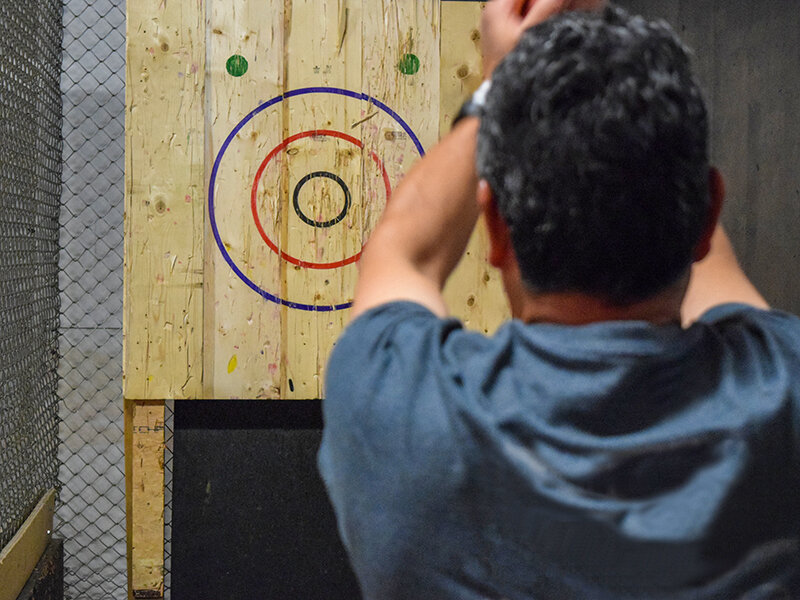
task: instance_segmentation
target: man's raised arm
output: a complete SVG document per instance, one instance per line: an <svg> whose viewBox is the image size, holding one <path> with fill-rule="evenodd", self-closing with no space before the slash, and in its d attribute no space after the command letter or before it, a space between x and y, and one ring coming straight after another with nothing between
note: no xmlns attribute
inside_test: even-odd
<svg viewBox="0 0 800 600"><path fill-rule="evenodd" d="M479 123L477 118L467 117L410 170L392 196L382 217L362 253L359 275L352 311L352 319L378 305L397 300L415 301L443 317L447 311L441 292L445 282L462 256L479 214L476 193L478 183L475 165L476 140ZM605 0L491 0L484 11L481 26L481 41L484 63L484 76L489 77L496 64L514 47L523 31L560 12L578 9L596 9L605 5Z"/></svg>
<svg viewBox="0 0 800 600"><path fill-rule="evenodd" d="M360 262L359 276L352 312L352 319L375 306L395 300L410 300L425 306L438 315L445 316L446 309L441 292L443 285L463 254L479 213L476 197L475 151L478 122L477 118L466 118L410 170L392 196L381 219L365 247Z"/></svg>

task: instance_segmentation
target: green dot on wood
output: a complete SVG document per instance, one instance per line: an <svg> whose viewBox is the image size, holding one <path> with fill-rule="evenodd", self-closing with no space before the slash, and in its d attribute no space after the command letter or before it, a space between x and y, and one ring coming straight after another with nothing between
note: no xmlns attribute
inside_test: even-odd
<svg viewBox="0 0 800 600"><path fill-rule="evenodd" d="M229 74L235 77L239 77L245 74L248 68L248 62L242 55L234 54L226 61L226 69Z"/></svg>
<svg viewBox="0 0 800 600"><path fill-rule="evenodd" d="M400 72L406 75L412 75L418 73L420 66L420 60L416 55L409 53L403 55L398 65Z"/></svg>

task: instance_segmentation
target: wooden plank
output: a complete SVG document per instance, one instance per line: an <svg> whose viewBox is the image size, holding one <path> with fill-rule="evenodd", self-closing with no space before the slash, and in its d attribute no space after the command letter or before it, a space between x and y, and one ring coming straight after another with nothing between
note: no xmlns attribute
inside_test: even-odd
<svg viewBox="0 0 800 600"><path fill-rule="evenodd" d="M204 358L206 378L203 395L208 398L280 398L279 380L281 315L280 306L265 299L258 291L275 294L280 280L280 260L263 241L255 225L251 209L251 190L259 167L269 153L282 139L283 107L280 100L243 123L249 113L280 95L283 89L284 0L267 0L257 3L246 0L209 2L208 39L208 122L211 151L207 171L209 182L209 242L206 247L205 329L207 341ZM259 204L279 211L280 194L274 186L263 185L258 188ZM264 230L271 232L270 219L262 217ZM239 69L228 68L232 61L238 61Z"/></svg>
<svg viewBox="0 0 800 600"><path fill-rule="evenodd" d="M352 140L361 141L361 126L352 126L368 116L368 104L345 95L327 92L304 95L288 103L284 112L283 135L285 139L305 132L322 131L327 133L299 139L288 147L281 179L284 206L278 234L283 250L303 261L328 268L299 268L283 260L281 278L282 297L309 306L299 307L284 306L282 312L281 395L285 398L320 398L322 393L322 370L335 339L344 326L348 310L308 310L321 307L335 307L351 300L356 276L356 263L330 267L359 253L363 239L362 210L365 198L362 182L362 169L369 165L370 159ZM322 11L317 0L293 0L287 19L285 46L285 92L314 87L358 93L362 90L362 41L363 8L361 0L346 0L330 4ZM339 138L335 135L349 136L351 140ZM333 224L340 214L343 218Z"/></svg>
<svg viewBox="0 0 800 600"><path fill-rule="evenodd" d="M132 423L134 404L132 400L124 399L124 450L125 472L125 485L126 491L131 489L134 460L133 453L133 446ZM131 544L133 527L132 508L133 505L131 493L125 493L125 499L126 507L125 511L126 517L126 560L128 587L127 594L128 600L132 600L131 574L132 570L132 559Z"/></svg>
<svg viewBox="0 0 800 600"><path fill-rule="evenodd" d="M481 13L485 6L486 2L450 1L441 3L441 16L442 28L440 84L441 88L440 121L440 136L444 136L451 128L453 119L463 103L477 88L483 80L480 46L480 32L479 28Z"/></svg>
<svg viewBox="0 0 800 600"><path fill-rule="evenodd" d="M151 399L196 397L200 394L202 374L202 301L204 186L204 71L205 35L203 2L164 2L160 0L147 0L129 3L127 17L125 224L124 393L126 398Z"/></svg>
<svg viewBox="0 0 800 600"><path fill-rule="evenodd" d="M462 104L480 84L483 79L481 64L479 22L485 2L442 2L441 73L440 77L441 93L440 115L442 136L449 130L454 117ZM510 316L506 302L499 273L488 264L488 236L481 218L469 242L465 255L448 281L444 294L448 307L454 315L461 319L468 328L488 334L493 333L500 324Z"/></svg>
<svg viewBox="0 0 800 600"><path fill-rule="evenodd" d="M299 149L287 166L287 201L304 177L323 172L339 178L338 184L327 177L319 177L316 197L323 199L317 207L307 204L302 208L316 210L316 227L296 220L283 230L290 253L299 255L311 247L315 252L309 260L329 265L356 257L375 224L391 192L406 171L420 156L417 146L428 147L436 141L438 113L420 108L438 105L438 1L424 0L395 4L349 0L332 7L322 16L315 1L293 2L291 33L287 40L287 91L312 86L325 86L367 96L360 99L337 93L328 93L310 98L300 110L288 110L284 135L323 128L332 132ZM283 375L281 391L286 398L321 398L326 360L349 315L346 310L314 311L285 307L283 321ZM335 307L351 301L357 274L356 262L328 269L285 270L284 279L287 297L318 306ZM317 224L336 215L342 203L344 189L349 191L351 204L344 220L329 228ZM336 139L335 134L350 136L350 140Z"/></svg>
<svg viewBox="0 0 800 600"><path fill-rule="evenodd" d="M55 490L49 490L40 500L17 532L0 553L0 600L14 600L23 588L46 548L51 535L56 494Z"/></svg>
<svg viewBox="0 0 800 600"><path fill-rule="evenodd" d="M324 368L330 351L345 322L357 275L356 258L382 210L391 189L420 154L418 148L432 145L438 137L438 110L420 110L420 106L438 106L438 0L415 0L387 10L386 3L340 0L323 5L313 0L273 1L256 5L242 0L233 4L219 0L210 4L209 105L213 161L209 186L209 217L214 243L208 245L205 327L211 342L205 349L206 396L218 398L316 398L322 396ZM251 58L247 72L234 77L221 66L238 52ZM401 62L413 53L415 62L403 73Z"/></svg>
<svg viewBox="0 0 800 600"><path fill-rule="evenodd" d="M65 597L63 593L64 583L64 539L51 538L37 564L18 596L16 600L61 600Z"/></svg>
<svg viewBox="0 0 800 600"><path fill-rule="evenodd" d="M164 589L164 403L156 401L142 401L126 400L125 411L126 477L128 581L130 598L162 598Z"/></svg>

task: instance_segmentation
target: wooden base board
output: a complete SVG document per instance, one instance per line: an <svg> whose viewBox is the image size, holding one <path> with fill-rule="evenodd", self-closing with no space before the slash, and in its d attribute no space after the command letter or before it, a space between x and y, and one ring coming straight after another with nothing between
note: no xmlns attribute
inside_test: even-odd
<svg viewBox="0 0 800 600"><path fill-rule="evenodd" d="M15 600L25 585L40 559L47 546L52 530L56 494L55 490L49 490L41 499L15 535L0 554L0 600Z"/></svg>

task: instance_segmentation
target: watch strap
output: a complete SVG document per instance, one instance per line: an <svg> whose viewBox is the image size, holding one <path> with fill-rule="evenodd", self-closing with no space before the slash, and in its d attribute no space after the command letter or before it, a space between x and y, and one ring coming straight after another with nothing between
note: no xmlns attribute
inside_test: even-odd
<svg viewBox="0 0 800 600"><path fill-rule="evenodd" d="M486 98L491 87L491 80L485 80L470 97L462 105L452 123L453 128L461 120L467 117L475 116L479 118L482 117L486 102Z"/></svg>

